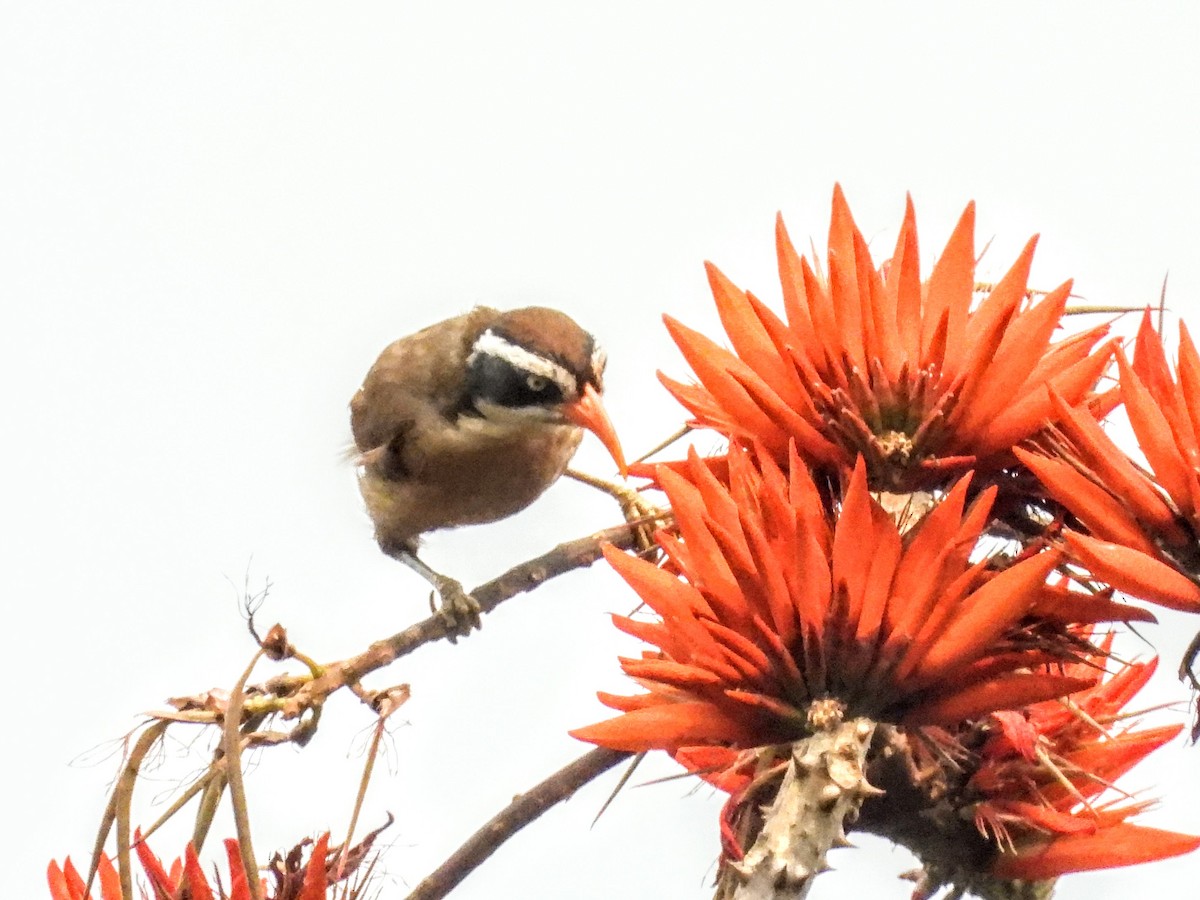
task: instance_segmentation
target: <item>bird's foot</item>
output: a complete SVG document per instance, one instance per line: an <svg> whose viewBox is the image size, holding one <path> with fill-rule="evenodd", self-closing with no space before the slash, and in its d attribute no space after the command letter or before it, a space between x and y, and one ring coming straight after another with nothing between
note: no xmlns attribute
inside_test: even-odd
<svg viewBox="0 0 1200 900"><path fill-rule="evenodd" d="M466 636L473 629L481 628L481 608L479 603L470 593L466 592L457 580L444 576L439 576L434 586L441 601L435 611L447 626L449 640L454 644L459 636Z"/></svg>
<svg viewBox="0 0 1200 900"><path fill-rule="evenodd" d="M619 503L623 515L627 522L641 521L636 533L639 551L649 551L654 545L653 534L655 527L659 527L666 519L668 511L658 507L645 498L643 494L627 485L592 476L572 469L567 469L565 474L573 479L610 495Z"/></svg>
<svg viewBox="0 0 1200 900"><path fill-rule="evenodd" d="M404 545L385 545L381 542L384 552L409 566L434 587L436 595L440 597L440 604L435 606L433 599L434 594L430 594L430 607L445 623L448 637L453 644L458 637L467 635L471 630L480 628L482 610L475 598L464 590L460 582L433 570L416 556L414 546Z"/></svg>

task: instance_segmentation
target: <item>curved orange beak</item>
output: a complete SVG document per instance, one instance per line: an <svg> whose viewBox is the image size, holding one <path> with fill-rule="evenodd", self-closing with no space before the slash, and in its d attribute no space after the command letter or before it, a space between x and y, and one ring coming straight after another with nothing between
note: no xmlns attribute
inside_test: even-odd
<svg viewBox="0 0 1200 900"><path fill-rule="evenodd" d="M603 406L598 392L590 383L585 386L579 399L563 408L563 414L569 421L594 433L601 441L615 462L622 477L627 475L627 465L613 425Z"/></svg>

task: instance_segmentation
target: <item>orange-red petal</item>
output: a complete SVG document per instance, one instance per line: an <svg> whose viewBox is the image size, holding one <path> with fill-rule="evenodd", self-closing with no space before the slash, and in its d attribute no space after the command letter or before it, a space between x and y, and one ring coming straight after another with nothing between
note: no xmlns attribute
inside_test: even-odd
<svg viewBox="0 0 1200 900"><path fill-rule="evenodd" d="M1200 612L1200 586L1166 563L1132 548L1067 531L1063 536L1073 556L1086 566L1092 576L1129 595L1173 609L1189 612Z"/></svg>
<svg viewBox="0 0 1200 900"><path fill-rule="evenodd" d="M1048 674L1010 673L954 691L937 695L921 703L903 716L903 724L911 726L938 724L953 725L969 719L976 719L997 710L1017 709L1030 704L1065 696L1092 686L1095 680Z"/></svg>
<svg viewBox="0 0 1200 900"><path fill-rule="evenodd" d="M706 701L681 701L632 710L618 717L571 731L572 737L612 749L630 752L641 752L656 749L672 749L690 745L707 743L756 745L755 731L741 721L730 716L720 707Z"/></svg>
<svg viewBox="0 0 1200 900"><path fill-rule="evenodd" d="M992 865L992 874L999 878L1035 881L1052 879L1068 873L1137 864L1181 855L1200 848L1200 837L1122 822L1089 834L1066 835L1054 838L1038 847L1022 849L1019 853L1001 853Z"/></svg>

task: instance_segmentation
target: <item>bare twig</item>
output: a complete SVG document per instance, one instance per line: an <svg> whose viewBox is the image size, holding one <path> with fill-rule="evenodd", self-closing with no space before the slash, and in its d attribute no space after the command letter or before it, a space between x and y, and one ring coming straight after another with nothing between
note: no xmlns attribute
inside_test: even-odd
<svg viewBox="0 0 1200 900"><path fill-rule="evenodd" d="M225 767L228 763L219 746L208 771L212 776L205 779L205 783L201 792L193 828L192 842L197 852L203 847L225 791L228 785ZM155 824L161 824L161 820Z"/></svg>
<svg viewBox="0 0 1200 900"><path fill-rule="evenodd" d="M215 779L224 777L224 757L214 760L206 770L189 784L179 796L174 799L171 803L155 821L142 832L143 841L148 839L195 796L205 790Z"/></svg>
<svg viewBox="0 0 1200 900"><path fill-rule="evenodd" d="M511 803L476 832L437 869L423 880L408 896L407 900L437 900L444 897L468 875L499 848L505 841L556 804L571 797L579 788L631 756L626 752L597 747L559 770L529 791L516 797Z"/></svg>
<svg viewBox="0 0 1200 900"><path fill-rule="evenodd" d="M95 843L85 891L89 891L97 873L101 856L109 832L115 823L117 830L116 836L119 876L123 900L133 900L133 889L131 851L131 814L132 794L141 765L147 755L157 744L170 723L161 721L150 724L142 733L127 756L106 808Z"/></svg>
<svg viewBox="0 0 1200 900"><path fill-rule="evenodd" d="M110 802L96 844L101 848L114 822L118 829L118 851L128 871L130 797L143 757L168 725L176 722L222 727L224 734L209 768L170 808L163 820L199 793L200 797L193 838L197 850L202 844L219 802L227 788L235 794L235 814L239 802L233 785L239 752L245 748L290 742L303 747L315 732L324 703L337 690L347 687L378 714L381 692L365 690L359 680L429 642L450 636L443 617L436 614L398 633L377 642L356 656L322 666L292 648L281 628L276 625L260 647L256 660L264 653L275 659L293 657L306 664L308 672L279 674L258 685L245 685L245 674L231 695L216 690L170 700L173 709L150 714L156 719L130 755ZM627 550L635 547L637 530L647 523L642 518L563 543L540 556L516 566L472 591L485 614L505 601L568 571L589 566L599 558L606 543ZM290 731L260 731L264 721L276 715L298 720ZM364 772L364 784L371 774ZM248 835L248 827L238 829Z"/></svg>
<svg viewBox="0 0 1200 900"><path fill-rule="evenodd" d="M387 721L410 697L410 688L408 684L401 684L377 693L372 704L379 714L365 758L364 767L355 801L341 851L338 855L335 880L341 880L346 870L352 848L352 840L365 799L367 790L379 752L380 746L387 727Z"/></svg>
<svg viewBox="0 0 1200 900"><path fill-rule="evenodd" d="M632 462L636 464L645 461L650 457L666 449L684 437L693 430L693 426L685 424L676 431L646 452L642 454Z"/></svg>
<svg viewBox="0 0 1200 900"><path fill-rule="evenodd" d="M222 737L208 771L171 806L170 815L199 793L200 801L193 837L198 850L225 789L230 789L245 871L255 872L244 791L241 786L240 755L243 748L288 742L303 746L315 732L325 700L340 688L348 688L378 713L379 692L363 690L360 679L429 642L451 636L444 619L435 614L398 633L376 642L358 655L323 666L294 649L278 625L261 642L255 658L227 698L219 691L171 699L172 710L152 714L154 720L142 733L128 755L103 816L88 882L94 879L101 849L115 824L118 864L123 900L133 900L131 810L133 788L145 758L172 723L187 723L221 727ZM628 551L636 546L638 530L657 517L653 514L561 544L546 553L514 567L472 591L483 613L564 573L593 564L607 543ZM628 755L594 750L518 801L486 828L492 849L547 808ZM259 685L246 685L254 665L265 654L276 660L296 657L309 671L278 675ZM491 852L475 839L463 851L476 860L451 879L453 884ZM274 714L299 721L287 732L258 730ZM363 778L363 787L370 778L369 764ZM252 878L251 891L259 886ZM432 893L414 896L442 896Z"/></svg>
<svg viewBox="0 0 1200 900"><path fill-rule="evenodd" d="M257 861L253 850L248 809L241 769L242 734L239 728L246 684L254 668L264 653L264 649L260 647L239 679L230 696L223 726L222 748L225 761L225 774L230 792L239 848L252 900L262 900L261 882L255 876Z"/></svg>
<svg viewBox="0 0 1200 900"><path fill-rule="evenodd" d="M482 613L489 613L506 600L537 587L545 581L572 570L587 567L600 558L602 545L611 544L622 549L631 549L639 522L630 522L561 544L549 552L516 566L470 592L479 604ZM387 638L375 642L363 653L326 666L322 675L299 685L280 707L285 717L297 717L306 709L319 707L329 695L342 687L356 683L364 676L391 663L426 643L448 637L451 633L443 617L435 614Z"/></svg>

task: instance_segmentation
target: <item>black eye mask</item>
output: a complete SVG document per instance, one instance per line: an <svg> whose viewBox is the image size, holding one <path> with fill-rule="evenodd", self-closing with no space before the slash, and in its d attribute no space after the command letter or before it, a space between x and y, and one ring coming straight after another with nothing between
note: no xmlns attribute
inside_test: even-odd
<svg viewBox="0 0 1200 900"><path fill-rule="evenodd" d="M492 355L480 354L472 360L467 373L467 395L473 406L481 401L508 408L547 407L561 403L564 398L562 389L554 380L517 368L509 361Z"/></svg>

